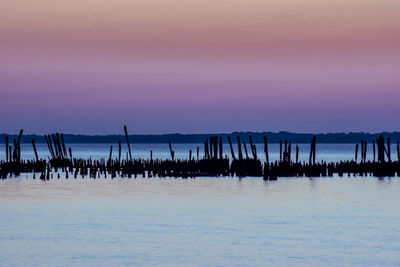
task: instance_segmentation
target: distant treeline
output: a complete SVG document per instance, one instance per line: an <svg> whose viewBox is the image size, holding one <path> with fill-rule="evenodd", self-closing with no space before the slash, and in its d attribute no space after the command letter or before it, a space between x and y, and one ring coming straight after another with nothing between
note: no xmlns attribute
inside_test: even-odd
<svg viewBox="0 0 400 267"><path fill-rule="evenodd" d="M133 143L168 143L168 139L173 143L202 143L207 138L211 136L222 136L224 142L227 142L227 135L231 136L233 142L237 141L236 136L240 136L242 140L248 141L248 137L252 136L254 143L263 143L263 136L267 136L269 143L279 143L279 140L290 140L294 143L310 143L311 140L314 134L308 133L300 133L280 132L276 133L270 132L235 132L228 134L171 134L149 135L129 135L129 140ZM317 134L317 143L357 143L363 140L370 142L377 139L380 134L384 134L384 137L388 137L393 141L400 140L400 132L366 133L361 132L357 133L337 133ZM126 140L124 135L84 135L64 134L65 143L117 143L118 141L125 142ZM21 139L21 143L31 143L32 139L34 139L36 143L46 143L43 135L23 135ZM15 135L0 134L0 143L5 143L5 135L9 136L9 140L17 139L19 135Z"/></svg>

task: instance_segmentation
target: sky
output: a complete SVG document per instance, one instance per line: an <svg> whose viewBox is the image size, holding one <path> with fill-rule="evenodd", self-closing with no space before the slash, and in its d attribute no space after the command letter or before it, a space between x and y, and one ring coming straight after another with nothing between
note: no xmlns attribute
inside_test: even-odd
<svg viewBox="0 0 400 267"><path fill-rule="evenodd" d="M241 0L51 0L1 0L0 6L0 133L15 133L22 128L28 133L42 134L58 131L66 133L93 134L123 133L123 124L128 125L130 133L143 134L176 133L216 133L238 131L344 132L357 131L375 132L400 130L400 0Z"/></svg>

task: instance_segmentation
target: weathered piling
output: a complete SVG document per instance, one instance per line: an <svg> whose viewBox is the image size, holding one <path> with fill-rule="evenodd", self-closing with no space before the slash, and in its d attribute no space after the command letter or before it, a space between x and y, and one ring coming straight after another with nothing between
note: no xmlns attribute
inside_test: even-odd
<svg viewBox="0 0 400 267"><path fill-rule="evenodd" d="M169 148L172 161L174 161L174 150L173 152L171 142L172 141L168 140Z"/></svg>
<svg viewBox="0 0 400 267"><path fill-rule="evenodd" d="M230 136L226 137L228 138L228 140L230 147L231 155L233 160L236 159L232 144L232 142Z"/></svg>
<svg viewBox="0 0 400 267"><path fill-rule="evenodd" d="M266 163L269 164L269 159L268 146L267 137L265 136L263 137L264 143L264 151L266 159Z"/></svg>
<svg viewBox="0 0 400 267"><path fill-rule="evenodd" d="M35 143L34 139L32 139L32 144L35 156L36 160L39 161L38 155Z"/></svg>
<svg viewBox="0 0 400 267"><path fill-rule="evenodd" d="M245 141L243 141L244 150L245 150L246 159L249 159L248 153Z"/></svg>
<svg viewBox="0 0 400 267"><path fill-rule="evenodd" d="M315 165L316 157L316 136L313 136L311 143L310 150L309 165Z"/></svg>
<svg viewBox="0 0 400 267"><path fill-rule="evenodd" d="M131 161L132 157L130 145L129 138L126 125L124 125L124 131L126 138L126 140L128 148L129 158Z"/></svg>
<svg viewBox="0 0 400 267"><path fill-rule="evenodd" d="M357 163L358 157L358 152L359 144L357 143L355 147L355 160Z"/></svg>
<svg viewBox="0 0 400 267"><path fill-rule="evenodd" d="M387 153L388 161L391 162L391 146L390 139L388 136L387 141Z"/></svg>
<svg viewBox="0 0 400 267"><path fill-rule="evenodd" d="M280 155L279 160L281 163L282 159L282 140L279 141L280 151Z"/></svg>
<svg viewBox="0 0 400 267"><path fill-rule="evenodd" d="M222 159L223 159L223 145L222 138L220 135L219 140L219 158Z"/></svg>
<svg viewBox="0 0 400 267"><path fill-rule="evenodd" d="M6 158L6 162L10 161L9 160L9 141L8 136L5 136L5 142Z"/></svg>
<svg viewBox="0 0 400 267"><path fill-rule="evenodd" d="M121 162L121 152L122 148L121 147L121 141L118 141L118 162Z"/></svg>
<svg viewBox="0 0 400 267"><path fill-rule="evenodd" d="M296 165L298 163L299 153L299 147L300 146L296 145Z"/></svg>
<svg viewBox="0 0 400 267"><path fill-rule="evenodd" d="M239 160L242 160L243 158L243 156L241 148L241 143L240 138L241 137L237 136L238 150L238 156Z"/></svg>
<svg viewBox="0 0 400 267"><path fill-rule="evenodd" d="M373 142L373 162L377 161L376 160L376 148L375 145L376 147L375 141L374 139Z"/></svg>

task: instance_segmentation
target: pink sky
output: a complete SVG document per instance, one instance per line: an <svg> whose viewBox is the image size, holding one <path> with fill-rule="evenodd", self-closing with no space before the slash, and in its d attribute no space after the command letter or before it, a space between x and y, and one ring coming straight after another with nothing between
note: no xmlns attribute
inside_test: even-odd
<svg viewBox="0 0 400 267"><path fill-rule="evenodd" d="M258 131L333 132L400 130L400 21L398 0L277 0L219 1L171 0L167 1L97 0L45 0L27 1L2 0L0 6L0 112L3 116L0 126L0 132L16 132L20 127L31 133L58 131L73 133L119 133L123 124L127 124L132 133L203 132Z"/></svg>

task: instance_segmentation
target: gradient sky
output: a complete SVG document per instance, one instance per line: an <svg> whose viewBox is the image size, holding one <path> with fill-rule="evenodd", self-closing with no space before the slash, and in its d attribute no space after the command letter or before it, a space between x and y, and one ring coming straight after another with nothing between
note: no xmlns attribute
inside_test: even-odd
<svg viewBox="0 0 400 267"><path fill-rule="evenodd" d="M122 133L122 125L127 124L131 133L203 133L247 130L254 131L334 132L400 130L400 0L248 0L244 1L226 0L38 0L0 0L0 132L12 133L23 127L28 133L41 133L58 131L69 133Z"/></svg>

